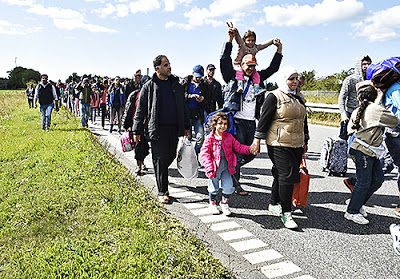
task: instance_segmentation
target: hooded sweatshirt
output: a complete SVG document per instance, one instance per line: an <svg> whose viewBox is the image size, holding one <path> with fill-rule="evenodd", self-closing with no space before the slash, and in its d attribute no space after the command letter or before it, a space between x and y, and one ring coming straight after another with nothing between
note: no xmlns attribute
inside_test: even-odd
<svg viewBox="0 0 400 279"><path fill-rule="evenodd" d="M359 105L357 99L356 84L361 81L365 80L363 76L362 69L362 60L364 56L360 56L356 61L355 69L353 74L347 77L343 82L339 96L338 101L340 112L343 117L349 117L352 113Z"/></svg>

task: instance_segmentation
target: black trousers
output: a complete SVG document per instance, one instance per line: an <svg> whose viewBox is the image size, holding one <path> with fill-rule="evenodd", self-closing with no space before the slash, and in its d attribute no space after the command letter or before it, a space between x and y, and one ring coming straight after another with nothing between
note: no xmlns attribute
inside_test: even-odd
<svg viewBox="0 0 400 279"><path fill-rule="evenodd" d="M105 124L105 120L107 115L106 105L105 103L101 103L100 105L101 115L101 125L104 129Z"/></svg>
<svg viewBox="0 0 400 279"><path fill-rule="evenodd" d="M271 196L271 204L275 205L280 203L282 207L282 212L291 212L291 208L293 189L294 184L300 182L299 168L301 161L304 148L299 148L279 147L267 145L268 153L269 157L273 163L272 170L272 174L274 178L272 187Z"/></svg>
<svg viewBox="0 0 400 279"><path fill-rule="evenodd" d="M159 195L165 195L168 191L168 168L173 161L176 157L177 153L178 135L177 126L160 126L159 129L159 140L155 140L151 141L151 148L153 163L155 173L157 188L158 186Z"/></svg>
<svg viewBox="0 0 400 279"><path fill-rule="evenodd" d="M142 136L140 141L136 144L134 148L135 154L135 159L139 161L144 161L145 157L149 154L149 148L150 150L149 144L147 140L144 136Z"/></svg>

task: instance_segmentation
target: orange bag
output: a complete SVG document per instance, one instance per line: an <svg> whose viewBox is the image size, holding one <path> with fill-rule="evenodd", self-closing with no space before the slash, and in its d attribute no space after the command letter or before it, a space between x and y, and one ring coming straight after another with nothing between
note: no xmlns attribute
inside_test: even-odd
<svg viewBox="0 0 400 279"><path fill-rule="evenodd" d="M306 163L305 155L303 154L302 162L301 162L299 170L300 174L300 182L295 184L294 185L292 199L292 203L294 207L305 207L307 203L310 179L311 175L309 175Z"/></svg>

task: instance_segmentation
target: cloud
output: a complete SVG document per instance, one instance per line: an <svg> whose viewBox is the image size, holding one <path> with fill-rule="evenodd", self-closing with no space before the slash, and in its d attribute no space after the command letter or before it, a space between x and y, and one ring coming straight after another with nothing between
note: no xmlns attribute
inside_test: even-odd
<svg viewBox="0 0 400 279"><path fill-rule="evenodd" d="M56 7L45 7L40 4L36 4L34 0L1 0L1 2L6 3L10 5L16 5L28 7L26 11L29 13L31 13L42 16L46 16L52 19L55 26L60 29L70 30L79 29L83 29L87 30L91 32L98 32L113 33L118 31L112 29L101 26L95 25L88 23L84 16L79 12L74 10L68 9L64 9Z"/></svg>
<svg viewBox="0 0 400 279"><path fill-rule="evenodd" d="M364 20L360 22L353 24L353 26L356 30L355 35L361 37L366 37L369 41L374 42L381 41L386 41L400 39L400 6L395 6L385 10L374 12Z"/></svg>
<svg viewBox="0 0 400 279"><path fill-rule="evenodd" d="M116 7L110 3L108 3L107 2L106 7L93 10L92 12L97 14L99 17L104 18L116 12Z"/></svg>
<svg viewBox="0 0 400 279"><path fill-rule="evenodd" d="M138 0L140 1L131 2L130 1L129 6L131 13L136 14L134 13L145 12L149 12L160 8L160 2L157 0Z"/></svg>
<svg viewBox="0 0 400 279"><path fill-rule="evenodd" d="M274 26L309 26L318 25L326 23L352 19L366 12L363 3L356 0L345 0L341 1L331 0L324 0L320 3L316 3L313 7L306 5L299 6L297 3L285 6L272 6L264 7L264 10L266 17L265 21Z"/></svg>
<svg viewBox="0 0 400 279"><path fill-rule="evenodd" d="M170 21L164 27L169 28L175 27L184 29L189 30L199 26L206 25L211 25L215 27L223 25L225 20L220 18L228 16L235 18L236 17L241 18L246 12L250 12L258 0L250 0L246 1L240 0L216 0L210 4L209 8L200 8L196 6L189 11L184 13L184 17L188 19L188 23L178 23Z"/></svg>
<svg viewBox="0 0 400 279"><path fill-rule="evenodd" d="M23 25L19 24L14 24L4 20L0 20L0 34L15 35L26 35L31 34L38 31L42 29L41 27L27 27Z"/></svg>
<svg viewBox="0 0 400 279"><path fill-rule="evenodd" d="M186 4L188 4L192 2L191 0L164 0L165 10L165 11L170 12L174 11L177 5L185 3Z"/></svg>

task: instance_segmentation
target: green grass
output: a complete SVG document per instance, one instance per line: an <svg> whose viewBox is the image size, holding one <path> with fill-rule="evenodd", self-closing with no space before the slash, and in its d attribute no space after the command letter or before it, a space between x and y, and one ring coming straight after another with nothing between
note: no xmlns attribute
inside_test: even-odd
<svg viewBox="0 0 400 279"><path fill-rule="evenodd" d="M17 103L13 98L9 98L8 112L1 117L0 128L0 278L231 278L230 274L191 233L167 213L165 209L157 203L144 186L140 185L120 163L100 145L96 138L87 130L79 127L79 121L63 109L57 113L53 112L52 125L49 133L41 130L39 110L29 109L22 92Z"/></svg>
<svg viewBox="0 0 400 279"><path fill-rule="evenodd" d="M307 111L307 120L309 124L314 124L330 126L340 127L340 125L341 117L339 113L331 113L323 112Z"/></svg>
<svg viewBox="0 0 400 279"><path fill-rule="evenodd" d="M308 95L304 97L307 101L308 102L313 103L317 103L334 104L338 104L338 96L316 96Z"/></svg>

